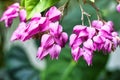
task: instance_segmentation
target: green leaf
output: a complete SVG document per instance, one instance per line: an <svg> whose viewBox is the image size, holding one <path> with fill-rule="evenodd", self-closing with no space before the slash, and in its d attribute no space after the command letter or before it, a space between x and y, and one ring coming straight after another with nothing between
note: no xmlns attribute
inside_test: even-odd
<svg viewBox="0 0 120 80"><path fill-rule="evenodd" d="M25 0L21 0L20 6L21 5L23 8L25 5Z"/></svg>
<svg viewBox="0 0 120 80"><path fill-rule="evenodd" d="M9 52L5 54L7 54L5 58L6 60L6 65L8 72L9 70L9 75L13 77L11 77L12 79L10 80L40 80L39 77L40 79L39 75L39 71L34 68L31 64L26 54L26 53L23 48L22 48L18 46L15 46L11 47L12 48L8 51Z"/></svg>
<svg viewBox="0 0 120 80"><path fill-rule="evenodd" d="M25 7L27 11L27 19L29 19L36 13L42 12L43 11L48 8L52 6L60 0L25 0Z"/></svg>

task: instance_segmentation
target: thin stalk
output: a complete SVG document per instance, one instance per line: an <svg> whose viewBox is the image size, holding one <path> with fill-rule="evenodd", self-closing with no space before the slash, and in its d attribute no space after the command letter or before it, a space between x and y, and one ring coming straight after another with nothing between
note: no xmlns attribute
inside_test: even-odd
<svg viewBox="0 0 120 80"><path fill-rule="evenodd" d="M69 75L73 69L76 65L76 62L72 60L64 72L61 78L61 80L66 80L66 79Z"/></svg>

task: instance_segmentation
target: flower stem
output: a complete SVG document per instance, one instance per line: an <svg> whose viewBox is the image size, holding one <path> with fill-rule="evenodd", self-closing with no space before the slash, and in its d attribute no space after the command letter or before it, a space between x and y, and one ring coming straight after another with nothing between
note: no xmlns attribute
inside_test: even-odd
<svg viewBox="0 0 120 80"><path fill-rule="evenodd" d="M66 80L66 79L69 75L71 71L72 71L76 64L76 62L72 60L64 72L61 78L61 80Z"/></svg>

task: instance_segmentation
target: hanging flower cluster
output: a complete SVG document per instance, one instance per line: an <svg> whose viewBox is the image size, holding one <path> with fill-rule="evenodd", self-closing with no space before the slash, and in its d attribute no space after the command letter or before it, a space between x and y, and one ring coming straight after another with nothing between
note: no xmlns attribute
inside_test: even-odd
<svg viewBox="0 0 120 80"><path fill-rule="evenodd" d="M18 3L16 3L12 5L4 12L2 17L0 21L6 20L5 21L5 23L7 27L11 26L12 22L12 20L18 16L20 17L20 22L17 28L13 33L12 38L11 36L11 41L19 40L24 41L29 40L31 38L38 36L37 38L41 38L41 41L40 46L38 50L37 57L41 59L43 59L47 54L51 54L50 55L52 59L55 58L57 59L61 51L61 47L62 49L65 45L68 39L68 37L67 33L63 32L62 26L59 23L59 21L61 17L61 12L54 6L49 9L46 13L45 16L43 16L39 13L35 14L30 20L27 24L26 19L26 11L23 9L20 10L20 7Z"/></svg>
<svg viewBox="0 0 120 80"><path fill-rule="evenodd" d="M0 21L5 21L6 28L7 27L11 26L12 23L14 18L18 17L19 13L19 7L20 9L19 3L14 3L14 4L8 7L8 8L3 14L2 19L1 17Z"/></svg>
<svg viewBox="0 0 120 80"><path fill-rule="evenodd" d="M60 18L62 13L54 6L49 9L45 14L45 16L41 15L40 13L36 13L29 21L26 19L27 15L27 13L25 9L21 9L19 5L19 3L14 3L13 5L9 6L7 10L3 13L3 15L0 19L0 23L1 21L5 21L5 23L6 27L10 27L12 24L14 18L19 17L20 21L19 25L13 33L11 39L11 41L20 40L20 41L24 41L28 40L32 38L36 38L41 40L40 43L40 47L38 48L37 57L38 58L42 60L43 58L49 54L52 59L58 59L58 57L60 53L62 48L66 45L68 38L68 36L66 32L63 32L63 28L62 27L59 23ZM74 32L70 35L69 44L73 58L76 62L82 56L89 66L90 65L92 64L92 59L95 51L102 51L105 53L110 53L110 52L115 50L118 45L120 45L120 38L118 37L118 33L116 32L115 31L113 27L114 26L112 21L105 22L105 21L98 20L94 20L93 19L92 24L90 27L82 25L78 25L74 26L73 31ZM81 6L82 15L87 15L88 18L88 14L84 12ZM120 5L119 5L116 7L118 12L120 12Z"/></svg>
<svg viewBox="0 0 120 80"><path fill-rule="evenodd" d="M69 44L71 48L72 55L74 60L77 61L82 55L83 57L88 64L88 65L92 64L92 62L93 52L97 50L98 51L102 50L105 53L109 53L115 49L116 49L116 48L120 43L120 39L118 37L117 31L116 33L113 28L113 24L112 21L104 22L103 22L99 20L95 20L93 21L92 22L92 26L90 27L85 26L81 25L76 25L73 29L73 34L71 34L70 39L70 44Z"/></svg>

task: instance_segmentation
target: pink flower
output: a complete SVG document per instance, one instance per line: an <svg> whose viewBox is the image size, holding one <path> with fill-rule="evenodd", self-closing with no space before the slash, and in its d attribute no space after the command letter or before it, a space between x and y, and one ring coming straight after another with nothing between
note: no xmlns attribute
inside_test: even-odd
<svg viewBox="0 0 120 80"><path fill-rule="evenodd" d="M120 4L118 4L116 8L117 11L120 12Z"/></svg>
<svg viewBox="0 0 120 80"><path fill-rule="evenodd" d="M26 19L27 15L26 10L22 9L20 11L20 22L26 22Z"/></svg>
<svg viewBox="0 0 120 80"><path fill-rule="evenodd" d="M11 39L11 41L20 40L22 39L24 32L24 31L26 27L26 23L25 22L21 22L17 28L13 33Z"/></svg>
<svg viewBox="0 0 120 80"><path fill-rule="evenodd" d="M48 17L49 20L53 22L60 20L61 14L61 12L54 6L50 8L47 12L45 16Z"/></svg>
<svg viewBox="0 0 120 80"><path fill-rule="evenodd" d="M71 48L71 52L74 60L77 61L78 61L78 60L82 55L85 61L86 61L88 65L92 64L92 55L93 51L97 50L96 49L94 45L94 43L91 38L93 38L93 36L94 36L96 32L95 28L91 28L86 26L78 25L76 25L73 29L73 35L72 33L70 37L70 41L69 45Z"/></svg>
<svg viewBox="0 0 120 80"><path fill-rule="evenodd" d="M14 18L15 18L19 15L18 11L19 13L19 3L15 3L10 6L8 8L3 14L3 15L0 20L1 21L5 21L5 23L6 27L10 27L12 23Z"/></svg>
<svg viewBox="0 0 120 80"><path fill-rule="evenodd" d="M43 32L47 30L49 25L49 22L46 17L41 17L40 13L38 17L38 14L34 16L27 25L25 29L25 33L22 39L22 41L24 41L28 39L29 39L36 34Z"/></svg>
<svg viewBox="0 0 120 80"><path fill-rule="evenodd" d="M41 44L38 50L37 57L41 59L43 59L46 55L50 54L51 58L53 59L56 58L57 60L60 53L62 47L63 48L65 45L68 39L68 37L67 33L63 32L62 31L62 26L58 24L58 22L54 23L50 23L49 30L50 28L50 33L48 34L44 34L41 39Z"/></svg>
<svg viewBox="0 0 120 80"><path fill-rule="evenodd" d="M100 30L103 25L103 22L99 20L93 20L92 23L92 27L93 27L99 30L99 28Z"/></svg>
<svg viewBox="0 0 120 80"><path fill-rule="evenodd" d="M86 61L88 65L91 65L92 64L93 52L97 50L99 51L101 50L105 53L111 52L113 50L119 45L120 41L120 39L118 39L118 34L114 31L113 26L114 26L112 21L104 22L103 24L103 22L98 20L94 20L92 23L92 27L83 26L81 25L77 25L73 28L73 32L70 36L70 40L69 47L70 45L72 55L74 60L77 61L78 61L79 58L83 56L84 60Z"/></svg>

